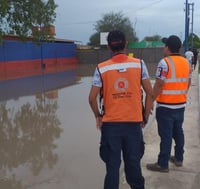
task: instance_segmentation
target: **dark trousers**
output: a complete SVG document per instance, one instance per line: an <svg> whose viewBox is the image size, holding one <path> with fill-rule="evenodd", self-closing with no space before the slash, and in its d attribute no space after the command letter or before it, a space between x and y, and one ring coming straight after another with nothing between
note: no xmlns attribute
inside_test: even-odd
<svg viewBox="0 0 200 189"><path fill-rule="evenodd" d="M161 167L166 168L168 168L168 163L170 158L172 142L173 138L175 142L175 148L174 148L176 160L181 161L183 161L184 147L184 134L182 126L183 125L185 108L175 109L171 109L163 107L158 107L156 110L156 116L158 127L158 132L161 140L160 145L160 152L158 158L158 163Z"/></svg>
<svg viewBox="0 0 200 189"><path fill-rule="evenodd" d="M100 155L101 159L105 162L106 166L106 174L104 184L104 189L119 189L119 171L121 163L121 154L124 161L124 168L126 179L128 183L132 189L144 189L144 178L141 170L140 161L144 153L144 146L142 130L139 123L103 123L101 134Z"/></svg>

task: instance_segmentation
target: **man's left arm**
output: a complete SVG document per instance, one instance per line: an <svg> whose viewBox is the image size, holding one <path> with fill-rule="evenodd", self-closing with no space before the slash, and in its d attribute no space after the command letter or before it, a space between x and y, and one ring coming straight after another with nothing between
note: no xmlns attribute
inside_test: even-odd
<svg viewBox="0 0 200 189"><path fill-rule="evenodd" d="M143 80L142 81L142 86L144 90L146 95L145 96L145 104L144 111L144 115L147 121L148 121L148 119L152 109L153 109L153 92L151 84L150 79L145 79Z"/></svg>

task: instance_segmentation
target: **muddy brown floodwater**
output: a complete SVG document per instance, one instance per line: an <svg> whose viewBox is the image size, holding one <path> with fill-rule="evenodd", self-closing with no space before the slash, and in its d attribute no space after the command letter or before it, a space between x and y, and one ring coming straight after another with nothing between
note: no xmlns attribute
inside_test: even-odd
<svg viewBox="0 0 200 189"><path fill-rule="evenodd" d="M67 70L60 72L31 77L0 81L0 176L0 188L5 189L77 189L102 188L104 169L103 164L100 160L98 154L99 140L100 134L95 127L95 121L88 104L88 95L91 84L91 74L93 71L93 66L83 66L82 68Z"/></svg>
<svg viewBox="0 0 200 189"><path fill-rule="evenodd" d="M82 66L75 69L69 69L49 74L44 74L37 76L0 81L0 188L3 189L92 189L99 189L103 188L103 181L105 172L105 168L99 157L99 144L100 132L96 129L94 118L88 103L88 95L91 85L92 77L95 66L89 65Z"/></svg>

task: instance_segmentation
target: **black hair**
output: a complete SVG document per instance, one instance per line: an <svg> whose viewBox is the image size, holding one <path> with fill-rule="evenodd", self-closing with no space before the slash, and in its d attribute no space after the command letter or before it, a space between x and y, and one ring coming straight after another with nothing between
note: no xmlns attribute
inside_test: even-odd
<svg viewBox="0 0 200 189"><path fill-rule="evenodd" d="M109 33L107 39L109 47L110 47L113 52L116 52L121 51L125 49L126 39L124 33L118 30L114 30L110 32Z"/></svg>
<svg viewBox="0 0 200 189"><path fill-rule="evenodd" d="M166 46L167 46L172 53L179 53L182 43L179 37L174 35L172 35L167 38L163 38L162 41L165 45Z"/></svg>

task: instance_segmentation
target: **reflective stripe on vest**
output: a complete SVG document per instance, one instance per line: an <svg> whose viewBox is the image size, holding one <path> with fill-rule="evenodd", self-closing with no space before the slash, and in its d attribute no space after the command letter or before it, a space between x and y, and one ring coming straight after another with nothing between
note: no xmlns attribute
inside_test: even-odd
<svg viewBox="0 0 200 189"><path fill-rule="evenodd" d="M101 68L99 68L100 73L102 73L102 74L107 71L116 70L131 68L141 68L141 64L136 63L132 62L126 62L128 63L113 64L105 66Z"/></svg>
<svg viewBox="0 0 200 189"><path fill-rule="evenodd" d="M182 94L186 94L187 92L187 90L164 90L163 89L162 94L172 94L176 95L177 93L177 95Z"/></svg>
<svg viewBox="0 0 200 189"><path fill-rule="evenodd" d="M189 80L189 78L177 78L176 75L176 69L174 63L174 62L171 57L170 57L165 58L169 60L168 61L171 67L171 78L168 79L168 78L165 79L165 83L172 83L176 82L177 83L188 82ZM177 93L177 95L182 94L187 94L188 90L162 90L162 92L160 93L165 94L172 94L176 95Z"/></svg>
<svg viewBox="0 0 200 189"><path fill-rule="evenodd" d="M188 88L189 78L189 65L186 59L183 57L179 55L174 55L164 58L164 61L167 63L168 67L168 72L166 78L162 87L161 93L157 96L156 100L158 103L165 104L171 104L169 105L176 104L182 104L186 103L187 97Z"/></svg>

